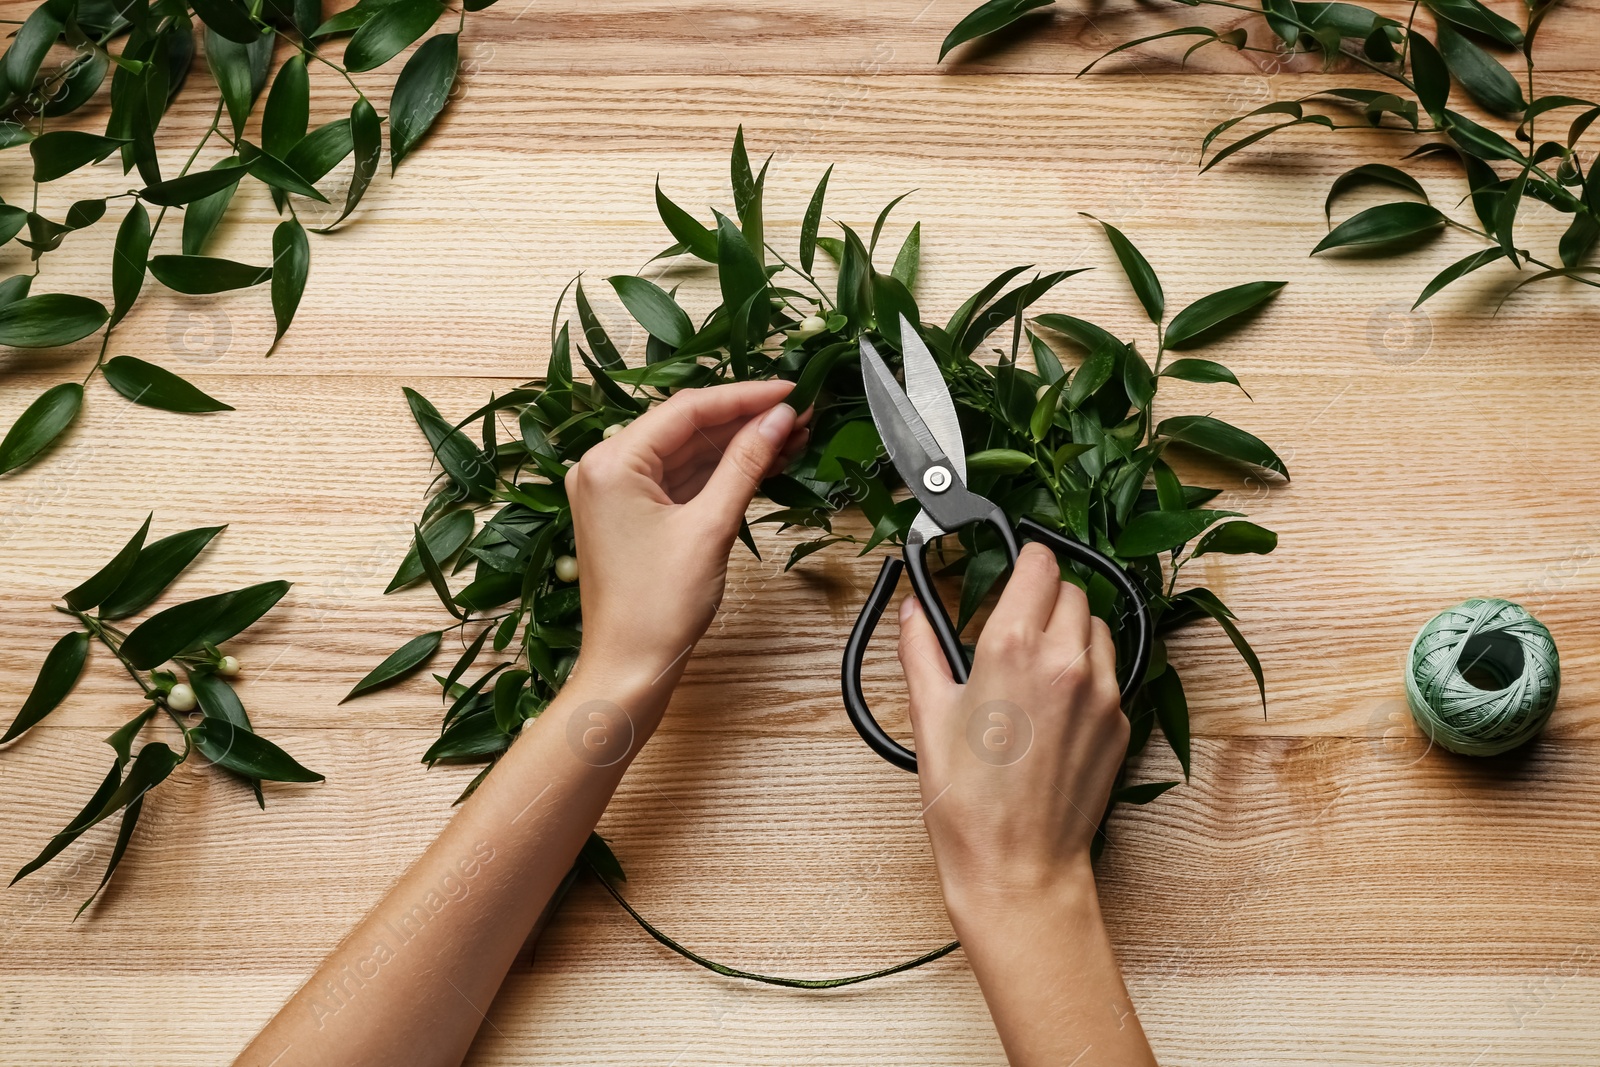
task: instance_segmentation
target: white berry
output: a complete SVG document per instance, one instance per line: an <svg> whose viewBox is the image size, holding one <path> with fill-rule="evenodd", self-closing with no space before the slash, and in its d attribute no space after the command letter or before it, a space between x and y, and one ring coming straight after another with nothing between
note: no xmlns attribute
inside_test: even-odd
<svg viewBox="0 0 1600 1067"><path fill-rule="evenodd" d="M578 578L579 571L578 562L574 556L568 555L563 555L554 560L554 573L558 580L567 583L575 582Z"/></svg>
<svg viewBox="0 0 1600 1067"><path fill-rule="evenodd" d="M816 315L808 315L800 323L796 329L792 331L792 335L798 340L804 341L827 330L827 324L824 319Z"/></svg>
<svg viewBox="0 0 1600 1067"><path fill-rule="evenodd" d="M602 433L602 438L608 440L620 432L624 427L624 423L614 423L606 426Z"/></svg>
<svg viewBox="0 0 1600 1067"><path fill-rule="evenodd" d="M179 683L174 685L167 695L165 703L172 710L178 712L188 712L194 710L197 705L197 698L189 684Z"/></svg>
<svg viewBox="0 0 1600 1067"><path fill-rule="evenodd" d="M241 667L237 658L231 655L224 655L216 669L216 673L225 677L235 677L240 673Z"/></svg>

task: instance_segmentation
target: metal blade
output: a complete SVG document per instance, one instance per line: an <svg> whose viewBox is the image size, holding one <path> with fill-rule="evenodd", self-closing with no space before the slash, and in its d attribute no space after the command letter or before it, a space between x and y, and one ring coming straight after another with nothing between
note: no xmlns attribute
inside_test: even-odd
<svg viewBox="0 0 1600 1067"><path fill-rule="evenodd" d="M862 375L870 412L891 459L905 480L910 484L931 462L949 462L931 431L894 378L888 367L868 340L863 337L860 341Z"/></svg>
<svg viewBox="0 0 1600 1067"><path fill-rule="evenodd" d="M964 484L967 475L964 444L954 404L936 361L913 326L901 314L900 329L907 397L922 418L942 452Z"/></svg>

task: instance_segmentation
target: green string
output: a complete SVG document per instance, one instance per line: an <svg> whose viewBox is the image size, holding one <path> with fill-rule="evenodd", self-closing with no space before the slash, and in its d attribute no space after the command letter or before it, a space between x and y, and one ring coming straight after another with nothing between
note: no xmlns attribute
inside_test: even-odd
<svg viewBox="0 0 1600 1067"><path fill-rule="evenodd" d="M1439 613L1421 629L1411 646L1406 680L1408 701L1414 719L1428 736L1449 750L1466 755L1494 756L1524 744L1542 730L1556 703L1560 679L1558 652L1548 629L1518 604L1498 598L1475 598Z"/></svg>
<svg viewBox="0 0 1600 1067"><path fill-rule="evenodd" d="M871 972L845 977L822 979L803 979L768 976L728 966L708 959L682 945L661 931L637 912L594 864L584 859L589 869L604 888L644 931L660 944L696 964L720 975L784 987L802 989L830 989L854 984L899 973L942 958L960 947L960 941L955 941L910 960Z"/></svg>

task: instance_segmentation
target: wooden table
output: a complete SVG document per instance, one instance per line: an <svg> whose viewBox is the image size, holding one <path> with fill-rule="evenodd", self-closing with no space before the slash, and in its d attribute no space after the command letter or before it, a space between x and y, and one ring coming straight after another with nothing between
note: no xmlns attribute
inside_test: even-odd
<svg viewBox="0 0 1600 1067"><path fill-rule="evenodd" d="M323 786L269 788L265 813L238 786L186 766L151 799L127 861L99 904L72 923L112 844L108 826L0 898L0 1060L8 1064L219 1064L243 1045L436 832L472 771L417 762L437 726L436 690L422 679L348 706L337 701L372 664L441 615L426 588L382 597L428 483L428 453L399 392L411 384L453 415L539 371L552 301L572 274L632 271L667 242L651 202L654 176L683 204L728 203L726 149L741 122L754 153L773 152L768 232L791 245L813 182L835 162L828 213L856 224L909 188L885 241L924 220L921 305L938 317L1005 265L1096 266L1038 306L1087 316L1151 343L1089 211L1126 228L1163 275L1171 306L1252 278L1291 282L1262 318L1219 350L1256 399L1175 383L1166 410L1216 411L1278 446L1295 481L1264 491L1221 469L1192 468L1283 537L1279 551L1195 568L1237 610L1269 673L1269 715L1221 634L1201 626L1176 643L1194 714L1194 778L1146 809L1120 812L1101 872L1108 919L1146 1027L1165 1064L1600 1064L1600 686L1597 301L1562 285L1524 290L1493 316L1506 276L1454 288L1413 316L1406 309L1427 277L1471 247L1455 234L1403 259L1308 259L1329 179L1349 166L1403 155L1402 141L1315 131L1199 175L1198 138L1222 117L1350 78L1257 69L1230 55L1202 53L1185 73L1144 53L1105 76L1071 77L1110 43L1188 22L1186 10L1062 4L1043 31L935 68L936 43L971 0L733 4L629 0L604 6L509 0L467 22L461 99L395 179L385 166L352 227L315 245L311 284L298 323L270 359L271 314L263 292L188 299L151 291L113 347L177 369L239 410L200 419L134 408L95 382L81 423L48 460L0 483L0 716L8 720L63 625L48 605L111 554L153 507L157 533L224 521L232 526L177 589L187 597L281 577L296 588L240 648L246 699L262 731L329 777ZM847 727L837 695L838 652L876 561L829 552L784 575L788 538L763 533L761 563L738 551L727 602L674 705L602 824L630 873L629 896L662 927L719 961L801 976L853 973L916 954L949 938L910 778L877 760ZM960 954L898 978L820 995L752 986L700 971L650 942L593 884L581 881L490 1011L471 1063L972 1064L1004 1061L971 974ZM1562 703L1542 740L1503 760L1469 760L1426 749L1404 711L1400 668L1411 635L1434 610L1480 593L1520 599L1549 624L1564 654ZM137 709L126 681L99 655L67 706L0 756L0 869L15 869L75 812L105 769L104 736ZM1540 92L1600 92L1593 0L1554 16L1545 32ZM94 358L88 341L63 354L5 353L4 424L46 385L82 375ZM102 224L50 257L40 287L105 295L111 228ZM275 215L253 192L217 252L263 262ZM204 71L177 103L171 152L209 119ZM870 668L882 704L895 693L889 626ZM1461 196L1460 180L1442 163L1419 168L1442 206ZM50 210L106 180L111 164L64 184ZM26 185L26 157L0 156L7 196ZM1138 771L1146 778L1176 773L1159 740ZM349 103L319 76L324 121Z"/></svg>

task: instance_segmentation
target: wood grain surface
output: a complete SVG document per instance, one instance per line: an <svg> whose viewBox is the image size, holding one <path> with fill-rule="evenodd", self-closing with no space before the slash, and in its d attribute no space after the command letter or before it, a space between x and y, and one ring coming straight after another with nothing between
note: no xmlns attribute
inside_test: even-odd
<svg viewBox="0 0 1600 1067"><path fill-rule="evenodd" d="M270 359L271 313L263 291L194 299L151 290L113 347L174 368L239 410L195 418L135 408L93 382L81 422L47 460L0 481L0 718L9 720L62 624L48 605L110 555L153 507L156 532L231 523L174 593L184 598L278 577L297 584L237 650L247 665L242 692L261 728L329 781L271 788L262 813L243 789L186 766L151 799L127 860L99 904L72 923L112 844L108 826L0 897L0 1064L181 1065L226 1063L434 835L471 770L419 764L440 715L435 688L419 680L342 707L337 700L378 659L441 617L427 590L382 597L428 483L428 453L399 392L410 384L453 415L538 372L553 301L571 275L633 271L669 242L652 207L653 180L691 207L728 204L726 149L741 122L753 152L772 152L768 233L791 245L813 183L832 162L829 215L858 224L909 188L885 241L923 220L922 307L938 318L1004 266L1094 266L1041 303L1153 343L1088 211L1124 227L1163 275L1170 306L1258 277L1290 282L1263 316L1207 353L1233 366L1254 399L1215 387L1164 385L1163 412L1216 412L1276 445L1295 479L1269 488L1223 468L1187 467L1282 537L1273 556L1199 561L1195 574L1233 605L1268 670L1269 714L1223 636L1201 626L1177 641L1197 737L1192 780L1147 808L1119 813L1101 870L1104 905L1145 1025L1164 1064L1578 1065L1600 1063L1600 560L1598 303L1562 283L1515 294L1506 270L1408 311L1425 280L1472 245L1452 234L1403 259L1309 258L1331 176L1364 161L1393 162L1413 144L1381 133L1292 135L1201 176L1194 163L1203 131L1246 108L1365 78L1258 66L1203 51L1181 73L1153 47L1086 79L1069 76L1115 41L1198 20L1180 6L1062 3L1034 34L967 49L942 69L932 59L966 0L741 4L662 0L597 5L510 0L468 20L460 96L427 143L391 178L385 165L350 228L314 243L311 283L297 323ZM838 654L877 561L824 553L785 575L780 564L795 536L760 533L764 563L737 552L728 598L663 725L602 823L629 872L628 896L665 929L718 960L814 977L867 970L949 939L911 778L875 759L846 724L837 694ZM651 943L594 885L581 881L489 1011L472 1064L1001 1064L1004 1059L961 954L888 980L820 995L749 986L697 970ZM1545 737L1512 757L1473 761L1428 748L1405 712L1400 668L1409 639L1432 612L1474 594L1519 599L1549 624L1563 655L1562 701ZM125 681L99 655L66 706L0 755L0 870L14 870L75 812L105 769L104 735L137 710ZM1593 0L1554 16L1542 36L1540 92L1600 93ZM46 386L82 375L94 361L88 341L62 353L1 353L0 425ZM37 288L106 296L111 231L102 224L50 255ZM275 215L252 191L220 235L218 254L264 263ZM210 119L203 71L163 130L175 155ZM46 187L45 213L122 181L110 163ZM889 623L868 667L877 705L899 706ZM1441 206L1465 192L1442 162L1416 168ZM0 154L0 189L26 188L27 158ZM1530 240L1553 248L1560 221L1531 208ZM1144 778L1177 772L1159 741L1138 770ZM349 102L317 72L323 121ZM706 274L656 264L691 294Z"/></svg>

